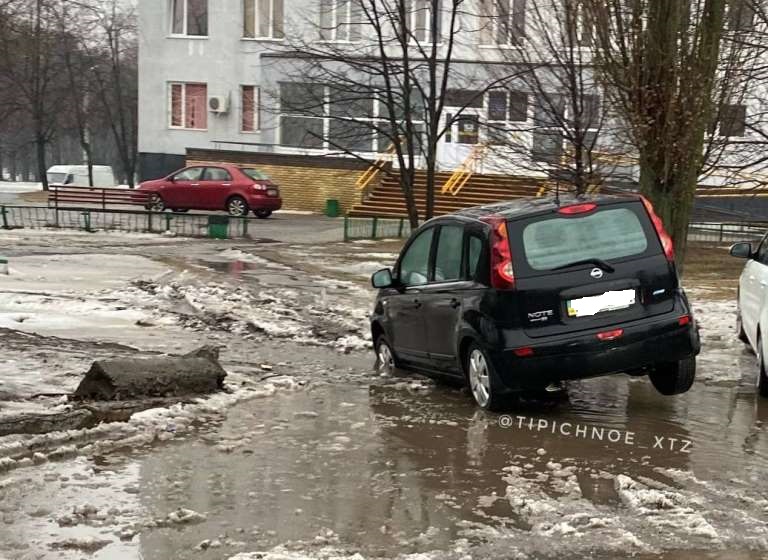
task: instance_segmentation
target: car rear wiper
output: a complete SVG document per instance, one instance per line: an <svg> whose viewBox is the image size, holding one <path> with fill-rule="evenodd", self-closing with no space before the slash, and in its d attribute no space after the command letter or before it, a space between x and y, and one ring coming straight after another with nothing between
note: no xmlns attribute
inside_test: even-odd
<svg viewBox="0 0 768 560"><path fill-rule="evenodd" d="M615 268L605 261L601 259L597 258L589 258L565 264L551 269L555 271L578 266L586 264L592 264L596 266L606 272L611 273L615 272Z"/></svg>

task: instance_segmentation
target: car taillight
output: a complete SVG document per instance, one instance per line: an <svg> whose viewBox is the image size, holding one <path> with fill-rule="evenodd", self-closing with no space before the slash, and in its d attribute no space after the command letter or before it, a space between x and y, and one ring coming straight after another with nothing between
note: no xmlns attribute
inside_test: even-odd
<svg viewBox="0 0 768 560"><path fill-rule="evenodd" d="M515 281L512 258L509 242L506 220L503 218L491 218L486 221L492 225L491 238L491 287L498 289L513 289L515 286Z"/></svg>
<svg viewBox="0 0 768 560"><path fill-rule="evenodd" d="M643 203L651 219L662 245L666 257L670 262L674 262L675 258L674 245L671 237L667 232L660 217L656 214L652 204L646 197L641 197Z"/></svg>
<svg viewBox="0 0 768 560"><path fill-rule="evenodd" d="M586 213L593 211L597 206L595 203L585 203L581 204L563 207L558 210L558 214L568 215L572 215Z"/></svg>
<svg viewBox="0 0 768 560"><path fill-rule="evenodd" d="M683 315L685 316L681 316L678 320L678 325L682 327L689 325L691 321L691 317L688 315Z"/></svg>
<svg viewBox="0 0 768 560"><path fill-rule="evenodd" d="M531 347L521 347L523 348L518 348L513 350L514 354L518 357L529 357L534 355L534 349Z"/></svg>

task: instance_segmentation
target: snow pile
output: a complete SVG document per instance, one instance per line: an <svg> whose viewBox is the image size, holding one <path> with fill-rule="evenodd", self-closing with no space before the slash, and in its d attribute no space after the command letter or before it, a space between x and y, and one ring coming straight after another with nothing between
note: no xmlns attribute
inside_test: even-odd
<svg viewBox="0 0 768 560"><path fill-rule="evenodd" d="M172 315L181 327L198 331L223 331L246 336L265 336L271 338L290 339L300 343L332 347L344 350L362 349L370 346L366 310L339 304L322 293L313 297L291 289L250 290L244 287L215 283L203 285L174 281L163 283L141 280L133 283L132 291L122 291L119 297L132 298L134 304L144 305L147 309L154 307L153 321Z"/></svg>
<svg viewBox="0 0 768 560"><path fill-rule="evenodd" d="M82 455L87 456L104 455L119 449L141 447L183 436L193 430L195 421L204 423L205 418L219 417L237 403L247 400L272 396L279 390L294 390L304 387L304 383L285 377L274 383L266 383L256 386L242 386L230 393L219 393L195 399L191 404L178 403L169 407L149 409L135 414L126 422L103 423L92 428L49 433L33 436L15 435L0 437L0 472L11 470L52 459L60 459Z"/></svg>
<svg viewBox="0 0 768 560"><path fill-rule="evenodd" d="M358 552L350 552L331 547L325 547L315 550L292 550L282 545L268 551L243 553L232 556L227 560L368 560ZM444 560L458 556L445 551L434 551L436 552L403 554L391 558L391 560Z"/></svg>

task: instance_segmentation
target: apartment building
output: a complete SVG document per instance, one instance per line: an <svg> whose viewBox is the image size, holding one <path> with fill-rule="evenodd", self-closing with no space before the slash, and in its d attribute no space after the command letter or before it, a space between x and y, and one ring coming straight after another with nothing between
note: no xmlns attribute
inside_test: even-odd
<svg viewBox="0 0 768 560"><path fill-rule="evenodd" d="M334 169L359 168L361 162L352 158L342 163L332 139L340 136L339 123L331 117L334 106L333 91L322 84L294 80L289 69L312 61L292 59L290 46L298 36L308 43L321 42L364 52L369 36L351 0L139 0L140 61L139 66L139 146L141 179L159 177L198 157L229 159L279 167L323 166L318 157L334 163ZM446 97L446 118L456 114L452 107L462 107L462 114L440 140L438 165L445 170L456 169L478 143L489 141L490 133L484 124L492 123L495 132L523 131L521 144L529 153L486 159L484 173L531 173L530 162L548 162L560 157L564 142L542 107L550 109L558 103L541 103L525 83L477 95L471 79L450 85ZM461 76L474 76L478 84L489 79L489 68L526 48L530 27L531 0L476 0L476 15L465 9L461 40L457 40L453 56L462 69ZM417 40L428 39L435 21L430 14L431 0L411 0L408 4ZM728 118L718 134L737 137L748 135L746 105L727 106ZM364 158L373 159L386 149L385 140L373 133L356 137L350 148ZM326 116L294 110L292 102L308 94L326 99ZM589 103L593 121L598 123L602 99L597 91ZM376 102L361 110L372 119L381 118ZM438 27L448 24L437 17Z"/></svg>

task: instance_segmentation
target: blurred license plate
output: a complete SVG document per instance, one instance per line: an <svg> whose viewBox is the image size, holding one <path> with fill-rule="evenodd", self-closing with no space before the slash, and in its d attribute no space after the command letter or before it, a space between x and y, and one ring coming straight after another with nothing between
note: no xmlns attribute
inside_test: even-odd
<svg viewBox="0 0 768 560"><path fill-rule="evenodd" d="M268 189L267 192L268 196L278 196L278 190L274 189Z"/></svg>
<svg viewBox="0 0 768 560"><path fill-rule="evenodd" d="M619 291L610 291L599 295L571 300L566 300L568 317L577 317L592 316L602 312L619 310L628 308L636 303L636 294L635 290L623 290Z"/></svg>

